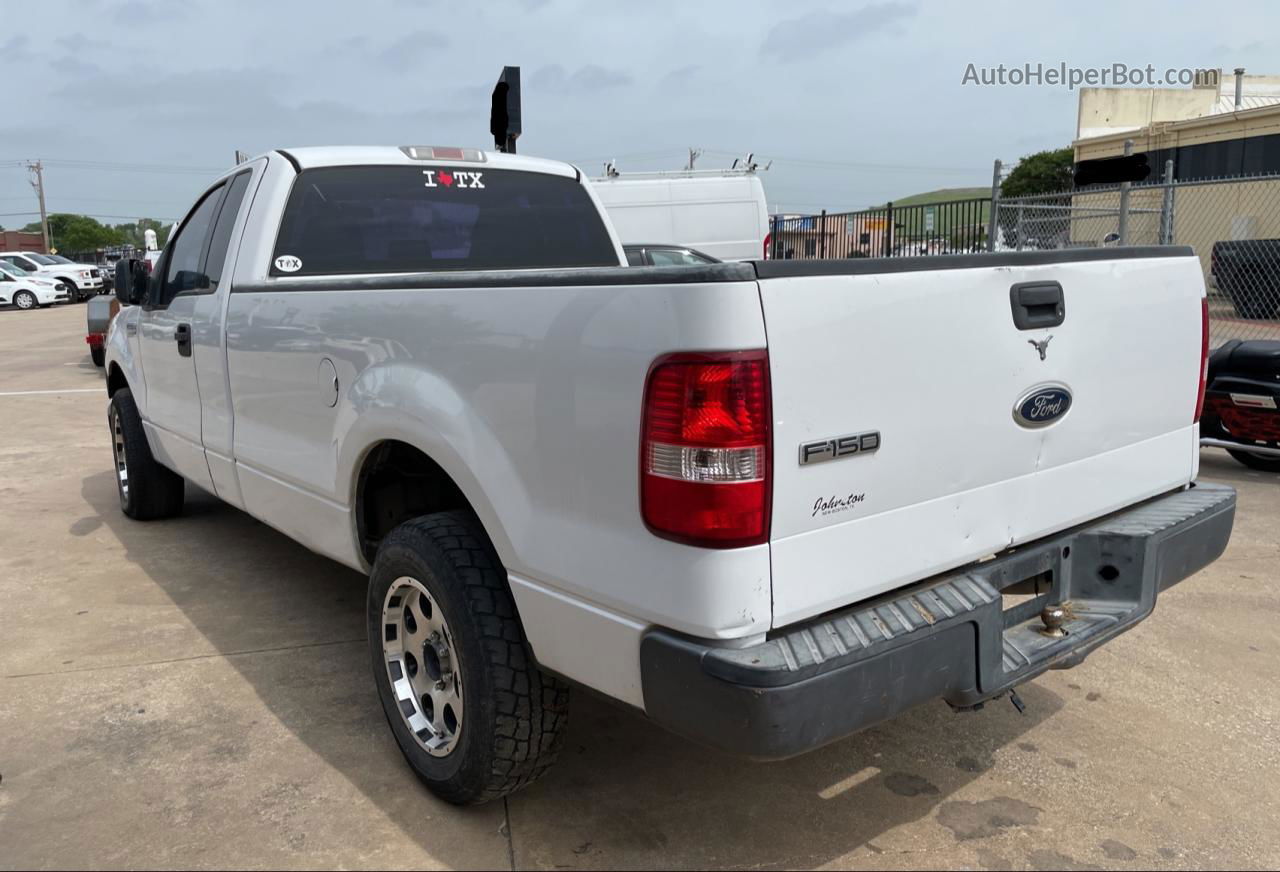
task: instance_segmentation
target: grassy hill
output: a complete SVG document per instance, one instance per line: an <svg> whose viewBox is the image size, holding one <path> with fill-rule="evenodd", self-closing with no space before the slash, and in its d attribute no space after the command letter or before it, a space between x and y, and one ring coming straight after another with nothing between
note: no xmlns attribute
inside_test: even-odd
<svg viewBox="0 0 1280 872"><path fill-rule="evenodd" d="M989 203L983 203L978 207L940 207L936 211L918 207L960 200L987 199L990 195L990 187L958 187L920 193L894 200L895 220L901 238L945 238L960 230L962 226L971 227L978 225L985 226L989 215ZM932 230L927 230L926 215L927 211L935 211Z"/></svg>
<svg viewBox="0 0 1280 872"><path fill-rule="evenodd" d="M907 196L893 201L895 206L925 205L935 203L955 200L990 197L991 188L987 187L969 187L947 188ZM878 204L875 208L883 208L885 204Z"/></svg>

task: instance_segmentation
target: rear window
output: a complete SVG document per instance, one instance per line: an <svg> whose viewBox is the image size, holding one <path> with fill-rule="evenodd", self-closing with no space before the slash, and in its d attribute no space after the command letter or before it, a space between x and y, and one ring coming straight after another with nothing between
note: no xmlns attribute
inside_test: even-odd
<svg viewBox="0 0 1280 872"><path fill-rule="evenodd" d="M271 275L321 275L456 270L618 266L617 256L606 228L583 186L573 179L537 173L488 169L477 163L469 167L407 167L389 166L329 167L304 170L295 181L284 212L271 267Z"/></svg>

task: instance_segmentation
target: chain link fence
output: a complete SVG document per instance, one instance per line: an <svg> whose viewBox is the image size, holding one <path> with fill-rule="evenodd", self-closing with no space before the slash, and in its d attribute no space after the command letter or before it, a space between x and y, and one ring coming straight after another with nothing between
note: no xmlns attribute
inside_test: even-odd
<svg viewBox="0 0 1280 872"><path fill-rule="evenodd" d="M1057 194L1011 197L981 198L902 207L893 205L857 212L773 217L768 249L770 258L816 259L917 256L982 251L1043 250L1120 245L1188 245L1199 256L1209 294L1211 344L1215 347L1230 339L1280 339L1280 175L1090 187Z"/></svg>
<svg viewBox="0 0 1280 872"><path fill-rule="evenodd" d="M1280 339L1280 176L1259 176L1089 188L1061 194L997 199L995 209L993 250L1055 249L1117 245L1188 245L1199 257L1208 289L1213 347L1231 339Z"/></svg>

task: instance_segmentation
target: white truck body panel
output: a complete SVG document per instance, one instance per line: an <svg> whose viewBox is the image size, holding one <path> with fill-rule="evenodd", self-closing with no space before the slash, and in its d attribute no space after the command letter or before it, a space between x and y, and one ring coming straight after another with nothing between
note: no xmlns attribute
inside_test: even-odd
<svg viewBox="0 0 1280 872"><path fill-rule="evenodd" d="M732 173L721 176L679 175L637 178L620 177L593 179L591 185L623 244L672 243L693 248L722 260L745 260L761 258L769 224L767 206L760 178L753 173Z"/></svg>

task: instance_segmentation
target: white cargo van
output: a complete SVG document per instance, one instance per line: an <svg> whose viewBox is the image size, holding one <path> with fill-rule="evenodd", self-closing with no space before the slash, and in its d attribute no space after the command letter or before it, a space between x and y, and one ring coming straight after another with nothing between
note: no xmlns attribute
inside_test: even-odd
<svg viewBox="0 0 1280 872"><path fill-rule="evenodd" d="M713 170L664 173L634 173L613 175L591 180L591 186L607 213L622 244L672 243L696 249L721 260L762 259L769 223L765 196L759 176L751 171Z"/></svg>

